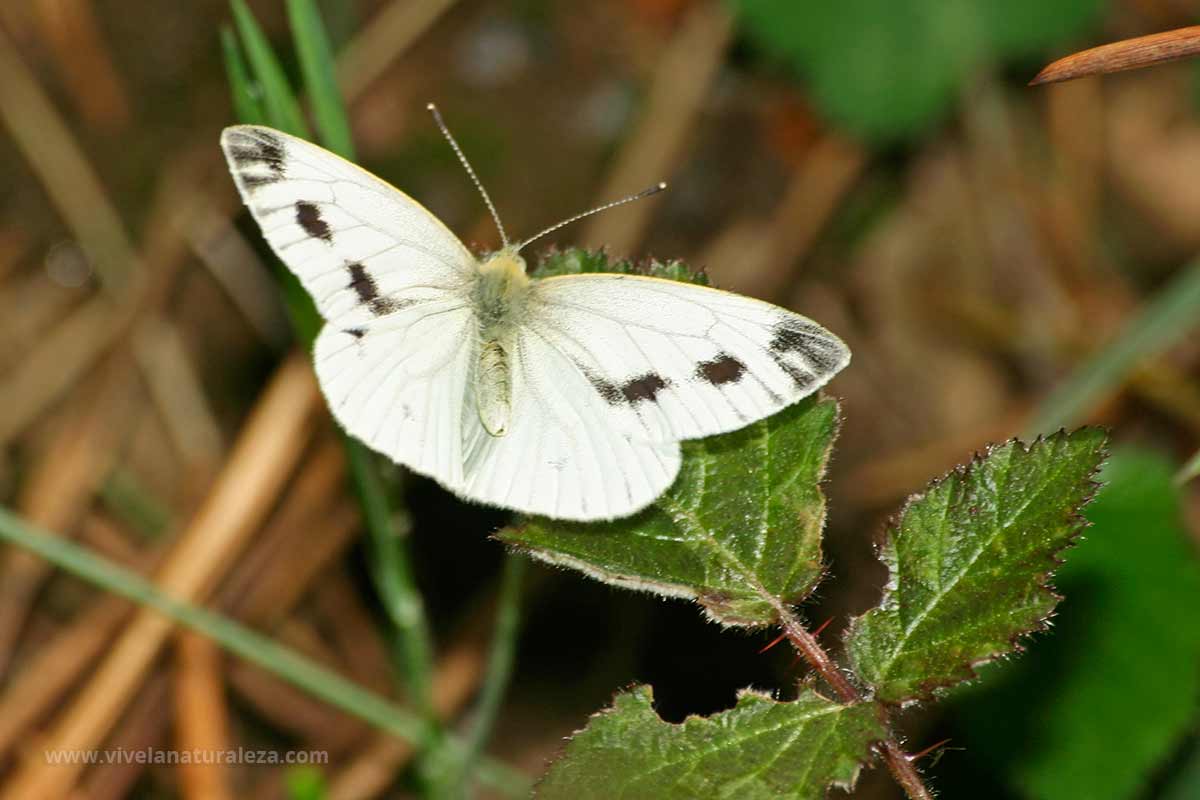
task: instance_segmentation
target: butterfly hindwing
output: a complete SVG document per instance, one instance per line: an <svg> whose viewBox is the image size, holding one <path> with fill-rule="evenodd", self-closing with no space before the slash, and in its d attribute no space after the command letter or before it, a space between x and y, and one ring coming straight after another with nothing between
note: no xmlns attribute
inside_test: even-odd
<svg viewBox="0 0 1200 800"><path fill-rule="evenodd" d="M678 442L650 442L611 425L610 411L567 357L540 337L520 335L511 359L514 404L511 427L503 437L489 436L479 423L470 383L464 411L465 495L489 504L562 519L593 520L626 516L648 505L671 485L680 467L681 457Z"/></svg>
<svg viewBox="0 0 1200 800"><path fill-rule="evenodd" d="M318 379L332 413L347 431L379 453L437 480L452 491L460 492L464 476L462 449L465 423L472 431L480 425L460 413L475 352L474 315L471 308L445 300L411 305L365 327L345 329L326 324L314 345L314 362Z"/></svg>

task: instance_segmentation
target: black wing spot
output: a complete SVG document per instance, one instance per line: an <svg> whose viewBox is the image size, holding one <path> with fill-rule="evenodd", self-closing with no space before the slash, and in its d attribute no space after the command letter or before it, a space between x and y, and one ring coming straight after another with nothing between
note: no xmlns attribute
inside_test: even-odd
<svg viewBox="0 0 1200 800"><path fill-rule="evenodd" d="M398 310L408 304L394 299L385 298L381 295L377 283L361 263L352 262L347 264L350 276L349 288L355 291L361 304L368 306L374 315L381 316Z"/></svg>
<svg viewBox="0 0 1200 800"><path fill-rule="evenodd" d="M697 367L695 375L699 378L715 386L731 383L735 383L745 374L746 366L736 358L726 353L719 353L713 360L700 363Z"/></svg>
<svg viewBox="0 0 1200 800"><path fill-rule="evenodd" d="M656 401L658 393L669 386L669 382L659 375L652 373L647 374L631 379L622 386L620 391L625 401L631 405L644 401L652 402Z"/></svg>
<svg viewBox="0 0 1200 800"><path fill-rule="evenodd" d="M655 402L660 391L670 386L670 381L654 373L648 373L631 379L619 386L591 372L585 372L586 377L600 396L610 405L619 405L624 403L632 406L639 402Z"/></svg>
<svg viewBox="0 0 1200 800"><path fill-rule="evenodd" d="M342 331L358 340L361 340L365 336L366 330L363 328L349 328Z"/></svg>
<svg viewBox="0 0 1200 800"><path fill-rule="evenodd" d="M622 402L623 396L620 389L610 382L590 372L585 372L586 377L600 396L610 405L617 405Z"/></svg>
<svg viewBox="0 0 1200 800"><path fill-rule="evenodd" d="M330 227L322 218L318 206L312 203L304 201L298 201L295 205L297 222L309 236L320 239L328 243L332 241L332 233Z"/></svg>

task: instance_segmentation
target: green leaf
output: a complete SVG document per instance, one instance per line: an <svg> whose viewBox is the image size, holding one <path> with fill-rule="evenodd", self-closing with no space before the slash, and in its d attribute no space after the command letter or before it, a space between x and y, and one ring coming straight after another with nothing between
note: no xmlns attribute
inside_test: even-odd
<svg viewBox="0 0 1200 800"><path fill-rule="evenodd" d="M220 33L220 38L225 67L230 86L235 117L241 122L251 124L266 124L266 112L262 105L260 89L251 78L248 68L243 58L236 36L228 26L222 26Z"/></svg>
<svg viewBox="0 0 1200 800"><path fill-rule="evenodd" d="M1055 800L1083 797L1105 800L1142 797L1149 778L1176 752L1194 726L1200 702L1200 630L1193 617L1200 604L1200 564L1182 518L1182 497L1172 482L1172 464L1160 454L1139 450L1120 450L1100 475L1106 484L1086 512L1093 525L1055 580L1067 596L1056 615L1053 635L1020 660L985 672L981 685L964 694L953 710L977 758L985 759L1025 797Z"/></svg>
<svg viewBox="0 0 1200 800"><path fill-rule="evenodd" d="M595 715L584 730L577 733L537 787L536 796L544 800L602 798L662 800L704 798L792 798L825 798L828 786L852 787L862 765L870 758L870 745L888 735L872 704L839 705L806 688L796 702L780 702L748 690L741 691L735 708L704 718L691 716L679 724L666 723L653 711L651 688L642 686L618 695L612 708Z"/></svg>
<svg viewBox="0 0 1200 800"><path fill-rule="evenodd" d="M889 141L914 137L944 116L976 69L993 57L1025 56L1080 32L1093 23L1107 0L1065 0L1051 4L1038 0L910 0L842 0L836 3L800 2L793 0L732 0L747 38L806 78L817 103L824 113L854 134L873 141Z"/></svg>
<svg viewBox="0 0 1200 800"><path fill-rule="evenodd" d="M567 275L598 273L615 273L641 275L696 284L706 286L711 285L705 272L693 270L681 261L660 262L652 259L642 262L635 262L628 260L610 260L606 252L602 250L592 251L574 248L563 250L552 248L540 257L539 262L531 274L538 279Z"/></svg>
<svg viewBox="0 0 1200 800"><path fill-rule="evenodd" d="M838 410L835 401L812 397L761 422L733 433L683 444L684 461L678 480L654 505L633 517L606 523L574 523L538 518L497 534L500 539L550 563L573 567L610 584L698 600L712 619L727 625L763 626L776 622L778 605L801 601L821 577L820 541L826 506L819 485L838 425ZM602 272L636 274L708 285L707 277L680 263L611 261L603 251L568 250L547 252L533 273L537 277Z"/></svg>
<svg viewBox="0 0 1200 800"><path fill-rule="evenodd" d="M230 0L235 24L252 70L262 91L268 124L285 132L307 139L311 138L298 103L290 87L285 73L270 44L243 0Z"/></svg>
<svg viewBox="0 0 1200 800"><path fill-rule="evenodd" d="M605 523L572 523L533 517L523 527L504 529L498 537L545 561L574 568L614 585L698 600L712 619L727 625L763 626L776 622L778 605L799 602L810 592L821 575L820 543L826 504L819 486L838 425L838 406L833 400L811 397L769 418L734 433L683 443L684 460L678 480L653 506L632 517Z"/></svg>
<svg viewBox="0 0 1200 800"><path fill-rule="evenodd" d="M935 483L925 494L910 500L880 551L891 574L880 605L852 622L847 634L847 652L858 675L874 688L877 698L896 704L929 697L934 690L971 679L975 666L1015 649L1018 637L1042 627L1059 599L1047 584L1059 562L1056 555L1070 544L1084 526L1079 512L1095 490L1092 478L1105 456L1106 435L1099 429L1084 428L1069 434L1060 432L1027 448L1016 441L991 449L983 458Z"/></svg>
<svg viewBox="0 0 1200 800"><path fill-rule="evenodd" d="M354 160L354 147L347 114L336 78L336 69L329 40L314 0L288 0L289 18L300 64L317 129L323 144L326 148L349 160Z"/></svg>

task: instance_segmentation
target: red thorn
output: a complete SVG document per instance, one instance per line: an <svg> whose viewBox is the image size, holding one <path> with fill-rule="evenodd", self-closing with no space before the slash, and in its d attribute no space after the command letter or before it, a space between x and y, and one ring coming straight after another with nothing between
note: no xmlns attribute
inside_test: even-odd
<svg viewBox="0 0 1200 800"><path fill-rule="evenodd" d="M760 654L764 653L776 645L786 637L786 633L785 631L757 652Z"/></svg>
<svg viewBox="0 0 1200 800"><path fill-rule="evenodd" d="M915 754L905 756L909 762L915 762L951 741L949 737L938 742Z"/></svg>
<svg viewBox="0 0 1200 800"><path fill-rule="evenodd" d="M817 628L817 629L811 633L814 638L820 635L823 631L826 628L830 625L833 620L833 617L830 617Z"/></svg>

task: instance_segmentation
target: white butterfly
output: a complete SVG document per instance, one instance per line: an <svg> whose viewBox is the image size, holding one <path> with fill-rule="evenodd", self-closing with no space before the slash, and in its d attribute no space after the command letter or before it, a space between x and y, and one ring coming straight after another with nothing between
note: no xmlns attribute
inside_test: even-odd
<svg viewBox="0 0 1200 800"><path fill-rule="evenodd" d="M530 279L519 250L533 239L511 246L501 226L503 248L479 260L430 212L394 187L320 147L270 128L240 125L223 131L222 146L243 199L279 258L298 276L327 322L314 344L316 374L336 420L365 444L471 501L567 520L599 520L630 515L654 501L673 481L681 465L680 441L731 431L758 421L814 392L849 362L850 352L838 338L807 318L761 301L691 284L623 274L592 274ZM470 167L438 117L439 123L470 173Z"/></svg>

